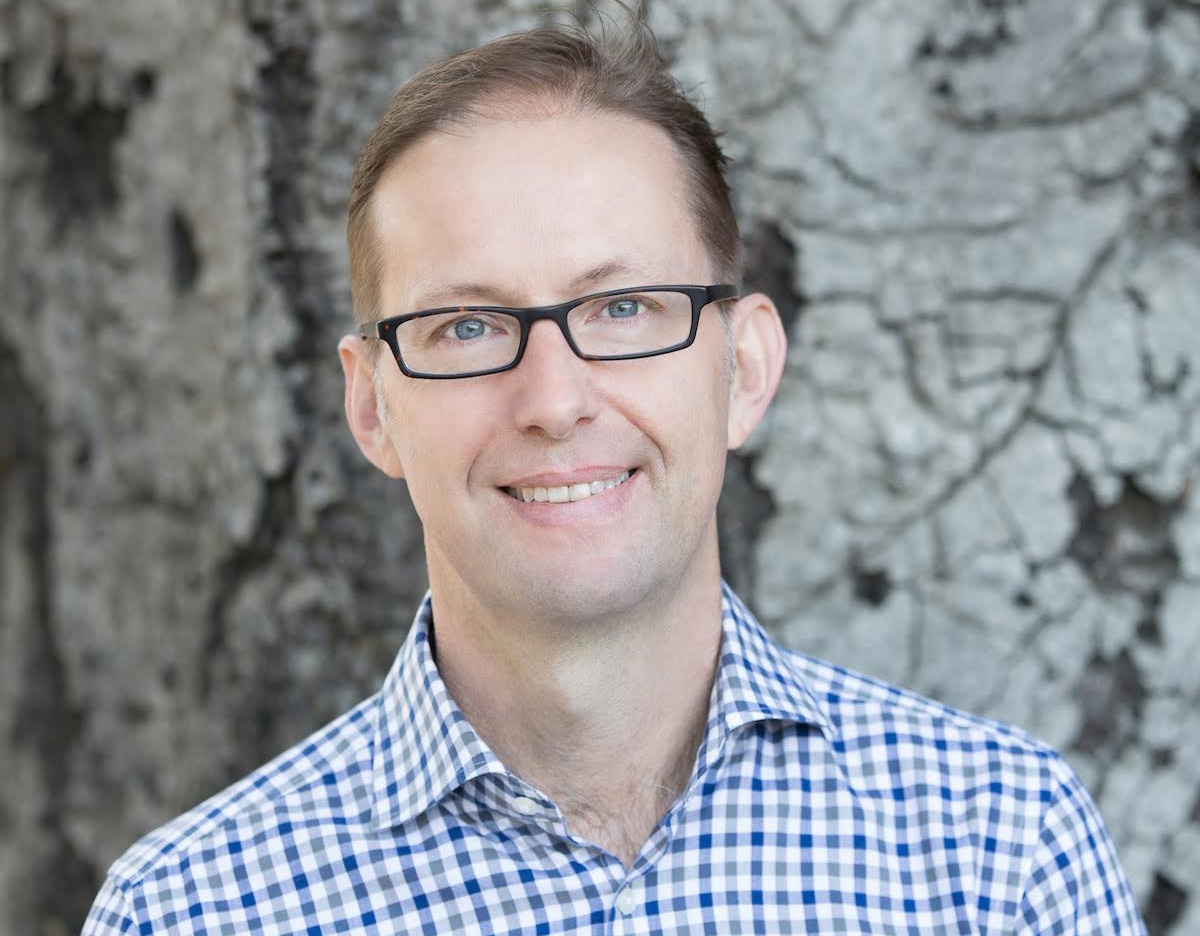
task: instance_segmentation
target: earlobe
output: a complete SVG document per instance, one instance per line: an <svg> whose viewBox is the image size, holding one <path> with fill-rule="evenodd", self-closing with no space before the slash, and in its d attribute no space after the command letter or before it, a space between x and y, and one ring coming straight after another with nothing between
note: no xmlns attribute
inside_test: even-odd
<svg viewBox="0 0 1200 936"><path fill-rule="evenodd" d="M401 461L380 417L373 371L374 363L367 358L365 339L354 335L346 335L339 341L338 350L344 376L344 406L349 428L364 456L379 469L390 477L399 479L404 477Z"/></svg>
<svg viewBox="0 0 1200 936"><path fill-rule="evenodd" d="M731 450L741 446L760 422L778 387L786 359L787 339L777 310L771 299L762 293L753 293L739 300L732 313L733 342L736 366L730 387L727 446Z"/></svg>

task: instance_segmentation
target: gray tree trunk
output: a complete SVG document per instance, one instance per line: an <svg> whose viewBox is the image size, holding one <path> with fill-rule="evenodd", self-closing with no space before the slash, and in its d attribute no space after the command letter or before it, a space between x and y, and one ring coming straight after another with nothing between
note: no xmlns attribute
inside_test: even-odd
<svg viewBox="0 0 1200 936"><path fill-rule="evenodd" d="M733 179L752 264L747 280L779 301L793 342L789 371L770 422L730 464L721 513L725 572L785 643L1027 728L1063 750L1099 800L1154 933L1200 933L1200 484L1200 5L1191 0L653 0L647 12L685 83L696 84L738 165ZM536 22L533 2L414 0L115 0L0 0L0 931L51 934L77 932L108 863L139 835L235 779L376 689L401 641L425 580L419 526L403 489L369 470L344 430L335 342L350 320L342 222L351 162L396 85L431 58Z"/></svg>

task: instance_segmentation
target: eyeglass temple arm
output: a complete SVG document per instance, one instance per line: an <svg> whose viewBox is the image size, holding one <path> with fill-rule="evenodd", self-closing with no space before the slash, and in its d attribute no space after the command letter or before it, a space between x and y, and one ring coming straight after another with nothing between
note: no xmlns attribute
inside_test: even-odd
<svg viewBox="0 0 1200 936"><path fill-rule="evenodd" d="M719 301L731 299L736 299L741 297L741 291L737 285L722 284L709 287L708 289L709 301Z"/></svg>

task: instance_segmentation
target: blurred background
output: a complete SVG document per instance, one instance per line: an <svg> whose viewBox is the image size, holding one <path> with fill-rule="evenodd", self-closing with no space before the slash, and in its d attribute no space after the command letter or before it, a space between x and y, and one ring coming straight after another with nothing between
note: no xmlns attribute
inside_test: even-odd
<svg viewBox="0 0 1200 936"><path fill-rule="evenodd" d="M770 420L730 462L721 512L725 574L783 643L1027 729L1062 750L1100 803L1153 934L1200 934L1200 31L1197 0L649 0L645 12L680 76L724 133L750 262L745 283L776 298L792 340L788 370ZM394 88L430 59L536 23L541 4L515 0L0 0L0 932L53 935L77 932L108 864L140 835L239 777L378 688L426 584L418 525L404 489L368 468L343 424L336 340L351 324L343 219L352 162Z"/></svg>

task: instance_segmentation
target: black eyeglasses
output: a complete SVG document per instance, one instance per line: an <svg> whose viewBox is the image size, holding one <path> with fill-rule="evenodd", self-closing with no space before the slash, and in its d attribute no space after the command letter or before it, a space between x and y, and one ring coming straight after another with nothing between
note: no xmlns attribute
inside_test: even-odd
<svg viewBox="0 0 1200 936"><path fill-rule="evenodd" d="M738 298L737 286L727 284L708 286L670 285L629 288L593 294L556 305L530 308L467 306L432 309L395 316L360 326L360 336L385 340L402 372L409 377L440 379L466 378L502 372L516 367L523 355L532 323L545 319L556 322L573 353L585 360L618 360L642 358L673 352L691 346L696 336L701 309L713 302Z"/></svg>

